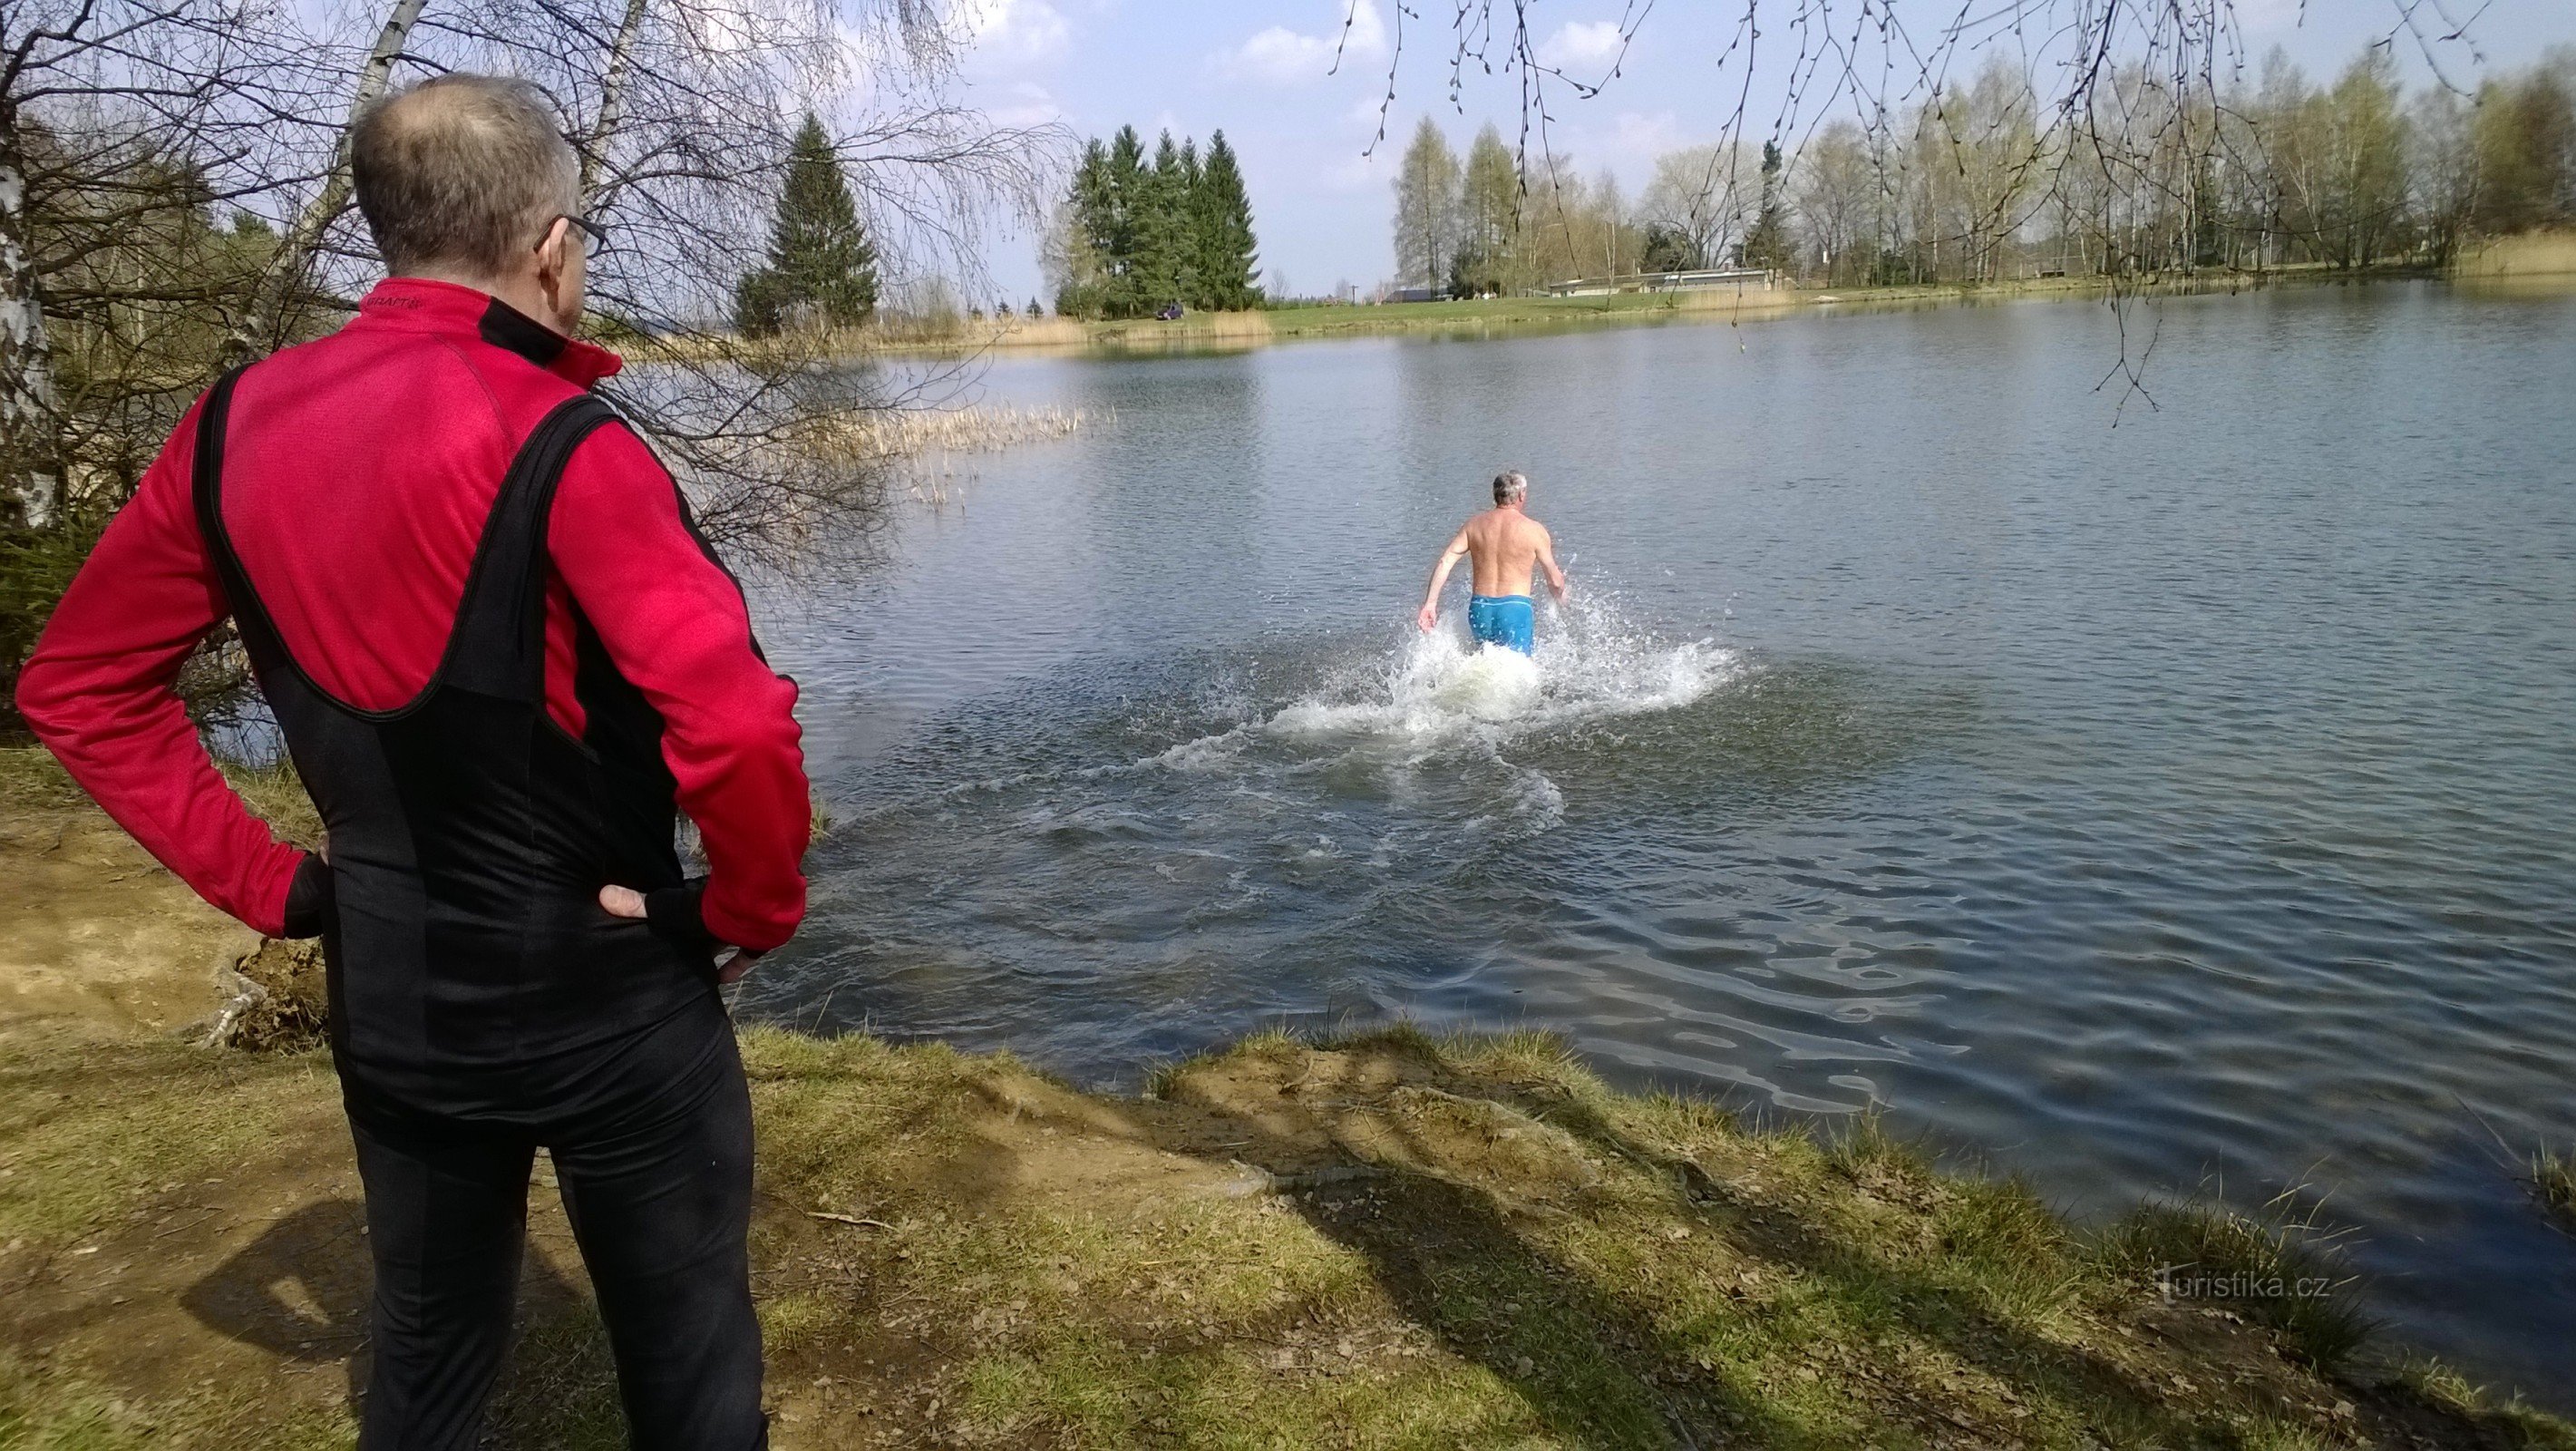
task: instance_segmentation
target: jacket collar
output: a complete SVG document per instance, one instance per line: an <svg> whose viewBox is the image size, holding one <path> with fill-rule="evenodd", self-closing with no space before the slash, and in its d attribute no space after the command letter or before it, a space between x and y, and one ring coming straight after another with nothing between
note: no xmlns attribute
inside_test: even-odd
<svg viewBox="0 0 2576 1451"><path fill-rule="evenodd" d="M585 390L622 369L622 359L610 350L565 336L483 291L457 284L418 277L392 277L377 285L361 302L353 327L383 326L421 332L475 338L518 355Z"/></svg>

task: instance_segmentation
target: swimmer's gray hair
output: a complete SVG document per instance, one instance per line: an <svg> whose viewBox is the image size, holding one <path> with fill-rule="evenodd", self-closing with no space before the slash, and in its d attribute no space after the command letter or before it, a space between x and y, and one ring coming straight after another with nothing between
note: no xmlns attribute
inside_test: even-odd
<svg viewBox="0 0 2576 1451"><path fill-rule="evenodd" d="M1527 495L1528 481L1525 475L1517 471L1506 471L1496 475L1493 481L1493 496L1497 506L1522 501Z"/></svg>

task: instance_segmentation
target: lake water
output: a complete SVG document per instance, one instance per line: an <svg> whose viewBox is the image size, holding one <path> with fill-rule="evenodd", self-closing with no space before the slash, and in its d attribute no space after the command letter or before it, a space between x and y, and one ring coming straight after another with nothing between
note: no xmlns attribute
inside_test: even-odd
<svg viewBox="0 0 2576 1451"><path fill-rule="evenodd" d="M1094 422L1075 439L978 459L946 505L905 519L884 567L855 586L762 596L771 653L803 681L808 751L839 825L816 853L810 926L752 981L747 1013L1013 1050L1086 1083L1132 1084L1149 1064L1270 1024L1555 1027L1618 1083L1692 1088L1774 1117L1882 1111L1896 1127L2020 1173L2079 1215L2206 1187L2251 1206L2296 1183L2324 1194L2383 1313L2416 1343L2575 1410L2576 1240L2547 1226L2515 1173L2531 1145L2576 1139L2576 299L2473 299L2427 284L2180 300L2128 319L2154 401L2095 385L2122 353L2108 310L2069 302L1477 340L1355 340L1217 356L999 361L983 380L990 399L1081 408ZM1462 650L1463 570L1439 636L1417 639L1409 618L1433 555L1505 465L1525 469L1578 588L1571 611L1543 608L1534 674Z"/></svg>

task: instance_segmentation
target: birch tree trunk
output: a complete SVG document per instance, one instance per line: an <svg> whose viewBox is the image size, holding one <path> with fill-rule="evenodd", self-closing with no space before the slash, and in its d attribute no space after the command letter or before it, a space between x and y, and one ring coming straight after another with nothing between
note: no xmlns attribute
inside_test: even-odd
<svg viewBox="0 0 2576 1451"><path fill-rule="evenodd" d="M427 0L396 0L361 70L336 144L333 162L317 196L303 209L273 255L247 313L229 341L228 351L239 357L273 346L292 297L302 284L323 236L347 207L350 197L350 130L361 113L389 89L392 66L400 58Z"/></svg>
<svg viewBox="0 0 2576 1451"><path fill-rule="evenodd" d="M42 528L55 514L61 483L60 431L41 281L37 273L16 107L0 105L0 472L0 518Z"/></svg>
<svg viewBox="0 0 2576 1451"><path fill-rule="evenodd" d="M623 120L626 82L631 68L632 52L646 15L648 0L628 0L604 70L601 103L593 129L581 150L579 183L582 205L588 210L598 197L607 150Z"/></svg>

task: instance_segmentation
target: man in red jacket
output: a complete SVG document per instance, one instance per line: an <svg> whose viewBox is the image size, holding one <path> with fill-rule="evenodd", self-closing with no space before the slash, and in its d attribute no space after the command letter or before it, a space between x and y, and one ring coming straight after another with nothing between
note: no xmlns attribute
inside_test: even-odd
<svg viewBox="0 0 2576 1451"><path fill-rule="evenodd" d="M508 1340L534 1149L547 1147L608 1328L635 1446L733 1450L765 1444L758 1335L746 1274L752 1120L715 959L730 944L738 968L787 939L803 914L809 813L791 685L762 662L740 590L696 533L684 497L644 444L587 390L620 360L575 339L591 225L578 216L577 162L533 87L461 74L424 83L375 106L351 134L355 195L391 273L340 332L228 375L184 419L63 599L18 685L19 709L80 783L149 850L215 905L268 934L324 939L335 1059L366 1191L376 1281L362 1445L373 1451L472 1446ZM171 688L184 657L230 616L328 834L320 857L277 842L219 776ZM700 828L709 874L684 881L672 839L681 810Z"/></svg>

